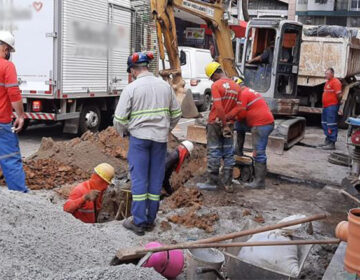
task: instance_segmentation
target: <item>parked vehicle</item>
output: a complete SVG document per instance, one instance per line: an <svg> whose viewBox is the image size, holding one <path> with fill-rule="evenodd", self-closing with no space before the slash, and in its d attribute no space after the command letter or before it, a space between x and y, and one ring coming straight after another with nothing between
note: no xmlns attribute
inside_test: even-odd
<svg viewBox="0 0 360 280"><path fill-rule="evenodd" d="M126 71L127 58L131 51L131 27L133 14L130 4L130 0L99 0L95 1L81 0L50 0L35 2L31 0L12 0L10 5L17 11L13 14L22 16L13 21L9 21L5 28L13 32L16 38L16 53L11 57L17 68L27 119L44 122L53 122L60 121L64 123L63 131L67 133L82 133L88 130L97 131L101 125L107 124L111 119L121 91L128 83L128 75Z"/></svg>
<svg viewBox="0 0 360 280"><path fill-rule="evenodd" d="M179 46L180 57L182 76L185 82L185 89L191 91L193 96L194 101L200 112L206 111L210 109L211 101L211 87L212 83L206 75L204 70L206 65L212 61L213 61L209 50L189 47ZM168 57L166 57L165 62L165 67L169 68L169 64Z"/></svg>

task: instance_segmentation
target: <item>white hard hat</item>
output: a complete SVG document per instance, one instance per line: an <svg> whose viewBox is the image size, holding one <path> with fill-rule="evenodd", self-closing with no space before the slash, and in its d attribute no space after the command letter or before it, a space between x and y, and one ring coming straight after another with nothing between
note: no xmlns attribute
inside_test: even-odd
<svg viewBox="0 0 360 280"><path fill-rule="evenodd" d="M191 156L192 150L193 152L194 147L193 143L190 141L186 140L182 142L181 145L185 147L188 151Z"/></svg>
<svg viewBox="0 0 360 280"><path fill-rule="evenodd" d="M4 42L5 43L11 47L11 52L15 52L15 47L14 49L15 43L15 37L8 31L1 30L0 33L0 41Z"/></svg>

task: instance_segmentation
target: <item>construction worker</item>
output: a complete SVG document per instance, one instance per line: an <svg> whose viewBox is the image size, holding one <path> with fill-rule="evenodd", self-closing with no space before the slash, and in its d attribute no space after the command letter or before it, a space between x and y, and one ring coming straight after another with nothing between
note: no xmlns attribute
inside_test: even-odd
<svg viewBox="0 0 360 280"><path fill-rule="evenodd" d="M322 98L323 107L322 118L322 126L324 133L326 137L324 143L319 145L322 149L327 150L335 150L335 144L337 140L338 130L338 115L339 105L341 101L342 97L342 85L339 79L334 77L334 68L328 68L325 73L326 81Z"/></svg>
<svg viewBox="0 0 360 280"><path fill-rule="evenodd" d="M235 128L237 132L237 153L239 156L243 156L243 148L245 140L245 132L251 130L252 137L253 155L255 163L255 179L253 182L245 184L246 187L253 188L265 188L265 179L267 170L266 165L267 163L266 148L268 142L268 138L274 128L274 118L269 107L261 95L261 94L245 86L240 79L241 92L240 103L241 112L238 115L238 120L235 124ZM231 119L235 116L229 114L225 118Z"/></svg>
<svg viewBox="0 0 360 280"><path fill-rule="evenodd" d="M170 183L170 179L172 174L174 171L178 173L180 170L182 165L186 158L190 156L193 150L194 146L192 142L186 140L181 143L176 149L171 152L168 152L166 157L165 172L165 177L163 183L163 187L168 195L171 195L174 191Z"/></svg>
<svg viewBox="0 0 360 280"><path fill-rule="evenodd" d="M0 31L0 165L7 185L9 190L19 191L24 193L29 192L25 182L25 174L23 168L19 145L19 141L16 133L18 133L22 130L24 123L25 114L24 114L22 98L19 89L17 75L15 67L13 63L9 61L11 52L15 52L14 43L15 45L15 38L10 32L4 31ZM12 125L12 118L13 110L15 110L16 118Z"/></svg>
<svg viewBox="0 0 360 280"><path fill-rule="evenodd" d="M214 82L211 89L213 104L209 115L207 127L207 170L209 174L207 182L198 184L199 189L215 190L219 185L224 185L225 191L229 192L233 192L232 180L233 176L233 168L235 164L234 157L233 139L232 130L233 124L236 117L240 110L240 98L240 87L231 79L227 77L221 68L220 64L216 62L212 62L205 67L206 75ZM219 177L219 171L222 159L224 163L223 176L221 181ZM230 115L234 116L233 119L225 117Z"/></svg>
<svg viewBox="0 0 360 280"><path fill-rule="evenodd" d="M91 176L90 180L84 182L79 184L72 190L68 199L63 207L64 211L73 214L74 217L86 223L95 223L97 220L97 216L102 207L102 202L103 194L106 190L111 182L115 174L114 168L110 165L106 163L103 163L98 165L94 168L94 172Z"/></svg>
<svg viewBox="0 0 360 280"><path fill-rule="evenodd" d="M144 235L146 231L151 231L154 227L160 200L160 195L165 173L165 165L168 137L170 132L176 125L180 118L182 113L179 105L176 99L174 92L169 84L161 79L156 77L148 71L148 66L153 57L153 53L135 53L128 58L128 69L135 81L124 88L115 112L114 125L118 132L123 137L130 134L128 157L129 166L132 184L132 216L123 222L123 226L138 235Z"/></svg>

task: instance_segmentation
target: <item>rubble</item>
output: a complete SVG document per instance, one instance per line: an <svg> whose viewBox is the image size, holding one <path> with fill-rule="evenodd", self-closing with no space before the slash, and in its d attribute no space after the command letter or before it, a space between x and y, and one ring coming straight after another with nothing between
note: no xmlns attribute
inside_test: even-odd
<svg viewBox="0 0 360 280"><path fill-rule="evenodd" d="M190 207L197 206L202 204L202 194L198 189L181 187L170 196L165 201L163 208L167 208L174 209L185 207Z"/></svg>

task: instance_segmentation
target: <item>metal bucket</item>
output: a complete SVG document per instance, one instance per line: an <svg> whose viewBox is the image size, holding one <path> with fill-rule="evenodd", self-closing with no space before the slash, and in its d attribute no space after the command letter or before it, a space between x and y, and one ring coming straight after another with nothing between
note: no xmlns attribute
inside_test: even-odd
<svg viewBox="0 0 360 280"><path fill-rule="evenodd" d="M221 268L225 260L224 254L219 251L220 250L210 248L208 249L194 249L186 250L186 264L187 262L186 271L186 279L197 280L215 280L218 278L222 278L219 271Z"/></svg>

